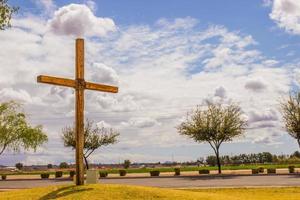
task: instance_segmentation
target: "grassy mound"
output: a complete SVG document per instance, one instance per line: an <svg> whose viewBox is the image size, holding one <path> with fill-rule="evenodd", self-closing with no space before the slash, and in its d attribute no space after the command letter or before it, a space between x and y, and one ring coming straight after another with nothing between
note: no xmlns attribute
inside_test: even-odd
<svg viewBox="0 0 300 200"><path fill-rule="evenodd" d="M95 199L100 200L120 200L129 199L127 200L148 199L154 200L158 199L187 200L193 199L202 200L215 200L219 199L226 200L241 200L245 199L268 200L296 200L300 199L300 188L281 188L247 189L212 189L190 190L178 190L144 187L117 185L110 185L94 184L96 185L72 186L74 185L54 186L15 191L3 192L0 193L1 199L11 199L15 200L22 199L37 199L41 200L56 199L87 199L91 200Z"/></svg>

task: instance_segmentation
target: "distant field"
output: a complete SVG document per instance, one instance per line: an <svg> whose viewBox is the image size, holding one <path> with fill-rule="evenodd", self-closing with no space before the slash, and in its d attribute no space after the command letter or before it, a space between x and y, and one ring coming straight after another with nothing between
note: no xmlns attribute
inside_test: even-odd
<svg viewBox="0 0 300 200"><path fill-rule="evenodd" d="M147 199L156 200L194 200L198 199L213 200L253 200L251 199L260 200L300 200L300 187L286 188L266 188L244 189L210 189L188 190L183 190L167 189L148 187L129 186L119 185L114 185L94 184L96 185L72 186L74 185L54 186L14 191L0 193L3 200L8 199L18 200L21 199L37 199L41 200L52 199L87 199L92 200L94 199L109 200L113 199L118 200L128 199L133 200Z"/></svg>
<svg viewBox="0 0 300 200"><path fill-rule="evenodd" d="M265 169L270 168L274 168L278 169L287 168L292 165L296 167L296 168L300 168L300 164L258 164L256 165L249 165L229 166L224 166L223 165L222 170L234 170L251 169L259 167L264 167ZM127 173L147 173L151 171L152 170L158 170L161 172L174 172L174 167L164 167L162 168L134 168L126 169ZM37 171L25 172L27 171L21 172L0 172L0 174L19 175L38 175L46 172L51 174L55 174L55 171L51 170L53 171ZM184 172L193 171L197 171L200 169L217 170L217 167L208 167L210 166L204 167L198 167L192 166L194 167L181 167L181 171L186 171ZM119 169L102 169L99 171L106 171L110 174L117 174L119 173ZM64 174L69 174L69 171L66 169L64 169Z"/></svg>

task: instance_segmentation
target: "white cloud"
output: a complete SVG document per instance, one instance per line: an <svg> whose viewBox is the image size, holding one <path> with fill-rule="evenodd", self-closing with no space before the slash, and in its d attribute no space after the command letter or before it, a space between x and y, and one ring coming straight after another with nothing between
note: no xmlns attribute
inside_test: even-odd
<svg viewBox="0 0 300 200"><path fill-rule="evenodd" d="M294 34L300 34L300 1L296 0L274 0L273 2L272 11L270 14L270 18L275 21L278 26L288 32Z"/></svg>
<svg viewBox="0 0 300 200"><path fill-rule="evenodd" d="M102 63L93 63L92 65L91 72L92 70L91 78L92 80L97 82L109 84L113 84L118 85L119 81L119 77L116 72L113 68L109 67Z"/></svg>
<svg viewBox="0 0 300 200"><path fill-rule="evenodd" d="M53 18L48 22L49 28L50 31L56 34L63 35L72 35L76 37L93 36L99 37L101 36L105 36L108 32L115 31L116 27L113 20L109 18L104 18L96 17L88 6L81 4L72 4L62 7L55 11Z"/></svg>
<svg viewBox="0 0 300 200"><path fill-rule="evenodd" d="M121 125L127 127L144 128L151 127L161 124L159 123L154 119L147 117L137 117L135 118L131 118L127 121L129 122L122 122Z"/></svg>
<svg viewBox="0 0 300 200"><path fill-rule="evenodd" d="M251 80L247 80L246 84L245 82L245 87L246 89L251 90L255 92L259 92L264 90L267 87L266 84L263 79L249 79Z"/></svg>

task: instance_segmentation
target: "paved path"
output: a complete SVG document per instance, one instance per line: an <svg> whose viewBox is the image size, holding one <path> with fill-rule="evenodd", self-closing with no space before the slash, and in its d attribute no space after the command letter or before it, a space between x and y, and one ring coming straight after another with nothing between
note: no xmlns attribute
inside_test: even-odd
<svg viewBox="0 0 300 200"><path fill-rule="evenodd" d="M271 186L300 186L300 175L263 175L241 176L232 175L220 176L193 176L173 177L131 178L112 178L100 179L98 183L111 184L125 184L130 185L151 186L155 187L178 188L186 188L209 187L248 187ZM73 183L69 180L63 179L60 180L50 179L48 180L14 180L0 181L0 190L7 189L16 189L38 187L60 184L69 184Z"/></svg>

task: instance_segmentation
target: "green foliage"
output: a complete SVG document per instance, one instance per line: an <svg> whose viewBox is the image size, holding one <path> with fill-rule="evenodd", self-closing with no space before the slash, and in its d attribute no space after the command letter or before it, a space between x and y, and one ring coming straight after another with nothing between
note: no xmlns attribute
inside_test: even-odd
<svg viewBox="0 0 300 200"><path fill-rule="evenodd" d="M48 179L50 175L49 173L42 173L41 176L42 179Z"/></svg>
<svg viewBox="0 0 300 200"><path fill-rule="evenodd" d="M217 160L216 156L207 156L206 161L206 163L210 166L216 166L217 164Z"/></svg>
<svg viewBox="0 0 300 200"><path fill-rule="evenodd" d="M55 178L58 178L63 176L63 172L61 171L56 171L55 174Z"/></svg>
<svg viewBox="0 0 300 200"><path fill-rule="evenodd" d="M217 159L218 169L221 174L221 165L219 155L219 150L220 146L223 142L227 142L232 141L232 139L239 136L243 134L247 125L245 120L242 117L242 112L239 106L232 104L227 106L223 106L219 104L207 103L207 109L200 109L200 107L190 113L188 113L186 121L182 122L177 128L180 134L187 136L191 138L197 142L208 142L214 151Z"/></svg>
<svg viewBox="0 0 300 200"><path fill-rule="evenodd" d="M180 168L174 168L175 176L179 176L180 174Z"/></svg>
<svg viewBox="0 0 300 200"><path fill-rule="evenodd" d="M289 173L294 173L295 171L295 166L288 166Z"/></svg>
<svg viewBox="0 0 300 200"><path fill-rule="evenodd" d="M16 163L15 166L18 170L22 170L23 168L23 164L21 163Z"/></svg>
<svg viewBox="0 0 300 200"><path fill-rule="evenodd" d="M154 171L150 171L150 176L159 176L160 175L160 171L158 170L152 170Z"/></svg>
<svg viewBox="0 0 300 200"><path fill-rule="evenodd" d="M106 171L99 171L100 178L101 177L107 177L108 176L108 172Z"/></svg>
<svg viewBox="0 0 300 200"><path fill-rule="evenodd" d="M62 162L59 164L59 168L65 169L63 168L69 168L69 167L68 163L64 162Z"/></svg>
<svg viewBox="0 0 300 200"><path fill-rule="evenodd" d="M8 175L1 175L1 179L4 180L6 180L7 176Z"/></svg>
<svg viewBox="0 0 300 200"><path fill-rule="evenodd" d="M200 169L199 172L199 174L209 174L211 172L207 169Z"/></svg>
<svg viewBox="0 0 300 200"><path fill-rule="evenodd" d="M7 0L0 0L0 30L4 30L5 29L11 27L10 21L11 21L12 14L17 12L19 8L17 7L10 6L7 2L9 1Z"/></svg>
<svg viewBox="0 0 300 200"><path fill-rule="evenodd" d="M258 167L258 172L260 173L264 173L264 168L262 167Z"/></svg>
<svg viewBox="0 0 300 200"><path fill-rule="evenodd" d="M131 161L127 159L128 160L124 160L123 166L126 170L127 169L130 167Z"/></svg>
<svg viewBox="0 0 300 200"><path fill-rule="evenodd" d="M70 170L72 171L69 171L69 175L72 179L75 175L77 173L73 170Z"/></svg>
<svg viewBox="0 0 300 200"><path fill-rule="evenodd" d="M274 168L268 168L267 170L267 174L276 174L276 169Z"/></svg>
<svg viewBox="0 0 300 200"><path fill-rule="evenodd" d="M0 103L0 156L6 149L10 149L16 152L20 151L21 147L25 150L33 149L35 151L37 147L41 145L48 140L46 135L42 131L42 126L31 127L26 121L26 117L24 113L20 111L20 105L15 102L11 101L9 102Z"/></svg>
<svg viewBox="0 0 300 200"><path fill-rule="evenodd" d="M284 102L281 103L281 109L285 126L286 129L289 134L290 135L297 140L299 146L300 148L300 92L298 92L293 95L292 94L290 95L288 100Z"/></svg>
<svg viewBox="0 0 300 200"><path fill-rule="evenodd" d="M98 127L97 125L94 125L94 122L87 120L86 121L84 128L84 157L86 165L86 168L89 169L87 158L97 149L103 146L108 146L106 145L115 144L117 141L117 137L120 135L117 132L110 128L110 129L102 127ZM62 131L62 138L65 147L71 147L74 149L76 148L75 133L75 127L65 127Z"/></svg>
<svg viewBox="0 0 300 200"><path fill-rule="evenodd" d="M47 167L48 169L52 169L53 167L53 165L52 164L48 164Z"/></svg>
<svg viewBox="0 0 300 200"><path fill-rule="evenodd" d="M119 171L119 175L122 176L126 176L127 172L127 171L122 169L120 170Z"/></svg>

